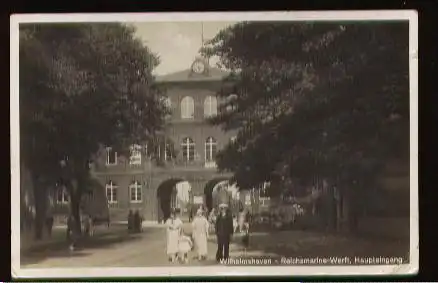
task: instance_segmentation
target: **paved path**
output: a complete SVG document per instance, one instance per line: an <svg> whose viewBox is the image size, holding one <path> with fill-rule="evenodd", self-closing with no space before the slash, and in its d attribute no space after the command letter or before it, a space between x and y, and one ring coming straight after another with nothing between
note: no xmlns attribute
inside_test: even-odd
<svg viewBox="0 0 438 283"><path fill-rule="evenodd" d="M111 232L107 231L104 235L93 239L84 249L70 253L66 246L62 249L41 251L21 257L21 261L24 268L70 267L144 267L181 265L177 263L169 263L165 253L166 243L166 230L162 227L146 227L141 234L129 235L125 229L119 228ZM385 242L370 240L350 239L338 236L330 236L319 233L299 231L286 231L284 232L273 232L269 233L257 232L252 233L250 243L250 251L243 256L243 252L239 244L240 240L238 236L235 236L230 247L230 257L256 257L281 255L288 256L292 255L297 256L356 256L360 255L367 256L404 256L409 243ZM214 236L209 238L208 247L208 257L206 261L200 262L195 259L196 255L194 251L190 252L188 265L194 266L199 265L216 265L215 257L216 245ZM190 226L185 223L185 230L190 233Z"/></svg>
<svg viewBox="0 0 438 283"><path fill-rule="evenodd" d="M33 255L22 256L22 267L27 268L68 267L68 268L81 267L132 267L155 266L168 266L179 265L179 263L173 263L169 262L165 253L166 244L165 239L165 229L162 227L150 227L144 229L143 233L131 236L126 233L115 233L112 235L105 236L100 239L96 239L96 243L85 248L71 253L66 249L47 252L43 251ZM195 251L190 252L188 265L192 266L201 265L212 265L217 264L215 260L216 244L214 236L210 236L208 244L208 260L201 262L197 261ZM233 257L242 255L241 248L235 243L230 245L230 256ZM259 254L258 252L251 252L246 256L255 256Z"/></svg>

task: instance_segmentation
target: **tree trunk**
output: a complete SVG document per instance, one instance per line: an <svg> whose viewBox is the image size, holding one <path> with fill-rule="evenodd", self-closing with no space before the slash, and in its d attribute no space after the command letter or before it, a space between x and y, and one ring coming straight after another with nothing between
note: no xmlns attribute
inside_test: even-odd
<svg viewBox="0 0 438 283"><path fill-rule="evenodd" d="M347 194L346 200L348 201L348 221L347 223L349 232L354 234L357 233L358 223L358 204L359 206L358 201L357 189L358 189L355 185L351 185Z"/></svg>
<svg viewBox="0 0 438 283"><path fill-rule="evenodd" d="M82 234L81 226L80 207L80 201L79 201L77 196L71 198L71 208L72 214L75 220L74 223L74 227L76 235L78 236Z"/></svg>
<svg viewBox="0 0 438 283"><path fill-rule="evenodd" d="M348 188L346 188L346 184L339 184L341 185L340 190L340 201L341 199L340 208L340 227L343 232L345 232L348 230L348 226L350 205L350 198L348 194Z"/></svg>
<svg viewBox="0 0 438 283"><path fill-rule="evenodd" d="M87 188L89 177L89 168L88 163L86 159L79 159L79 162L72 162L73 175L71 176L73 177L70 181L71 189L70 187L71 195L71 212L75 220L74 224L76 235L79 236L82 234L81 219L81 202L82 196L84 192Z"/></svg>
<svg viewBox="0 0 438 283"><path fill-rule="evenodd" d="M334 188L331 185L327 190L327 208L328 224L328 228L330 232L336 231L337 223L337 222L336 201Z"/></svg>
<svg viewBox="0 0 438 283"><path fill-rule="evenodd" d="M34 191L35 209L35 223L34 228L35 236L34 236L36 240L40 240L43 238L43 234L45 221L45 217L47 197L46 194L47 192L43 182L42 182L40 178L37 174L33 173L32 175L32 179Z"/></svg>
<svg viewBox="0 0 438 283"><path fill-rule="evenodd" d="M72 180L68 182L67 187L69 191L70 199L70 208L71 216L72 214L74 220L72 224L73 224L73 228L72 226L73 231L77 236L81 235L81 229L80 208L80 199L78 189L78 183L76 180Z"/></svg>
<svg viewBox="0 0 438 283"><path fill-rule="evenodd" d="M342 229L342 196L341 191L339 187L335 187L334 190L336 206L336 229L339 233Z"/></svg>

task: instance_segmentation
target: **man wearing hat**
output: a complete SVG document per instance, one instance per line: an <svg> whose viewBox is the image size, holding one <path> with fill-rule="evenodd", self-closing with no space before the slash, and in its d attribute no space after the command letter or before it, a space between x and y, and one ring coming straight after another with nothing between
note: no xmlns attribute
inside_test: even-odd
<svg viewBox="0 0 438 283"><path fill-rule="evenodd" d="M229 255L229 246L231 237L233 233L233 220L231 214L228 209L228 205L224 203L219 205L219 214L217 217L215 228L217 237L217 241L218 247L216 255L216 260L219 261L222 259L228 259Z"/></svg>

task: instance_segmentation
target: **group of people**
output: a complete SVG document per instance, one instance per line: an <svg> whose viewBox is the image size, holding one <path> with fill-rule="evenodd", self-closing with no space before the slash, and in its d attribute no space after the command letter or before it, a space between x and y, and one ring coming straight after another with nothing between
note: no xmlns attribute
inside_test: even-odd
<svg viewBox="0 0 438 283"><path fill-rule="evenodd" d="M167 230L167 239L166 252L170 261L174 262L178 260L184 263L188 262L188 254L192 249L196 248L199 260L205 259L207 255L207 241L209 233L209 224L204 216L204 212L201 206L196 213L196 215L192 220L192 235L183 229L183 223L178 216L179 211L176 209L172 209L170 216L165 223Z"/></svg>
<svg viewBox="0 0 438 283"><path fill-rule="evenodd" d="M192 233L186 232L183 228L183 223L178 216L178 210L172 210L170 217L165 223L167 230L167 244L166 251L170 262L174 262L178 260L184 263L188 262L188 252L195 249L197 254L197 258L201 261L207 259L208 249L207 241L211 230L212 223L214 225L214 229L217 239L217 245L216 260L218 261L229 258L229 247L232 236L236 230L233 219L232 213L227 204L221 204L218 209L218 213L209 214L209 220L207 216L208 211L202 206L199 207L195 216L191 220ZM249 245L249 222L247 218L243 218L240 232L244 232L242 240L245 247Z"/></svg>
<svg viewBox="0 0 438 283"><path fill-rule="evenodd" d="M133 214L133 211L131 209L128 214L128 231L131 232L135 232L137 233L142 231L142 224L143 220L138 210L136 210Z"/></svg>

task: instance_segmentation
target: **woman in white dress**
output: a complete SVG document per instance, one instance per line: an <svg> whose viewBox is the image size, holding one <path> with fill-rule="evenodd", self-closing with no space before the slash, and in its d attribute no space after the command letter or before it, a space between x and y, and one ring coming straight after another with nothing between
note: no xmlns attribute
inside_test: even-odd
<svg viewBox="0 0 438 283"><path fill-rule="evenodd" d="M209 233L209 223L207 219L204 215L202 211L203 210L198 210L197 214L192 223L193 232L193 236L199 260L203 260L206 259L208 253L207 246L207 241Z"/></svg>
<svg viewBox="0 0 438 283"><path fill-rule="evenodd" d="M167 246L166 250L169 260L169 261L173 262L176 260L179 249L178 248L178 244L179 240L182 230L183 223L177 216L175 211L171 211L171 215L169 219L168 218L165 224L167 229Z"/></svg>

